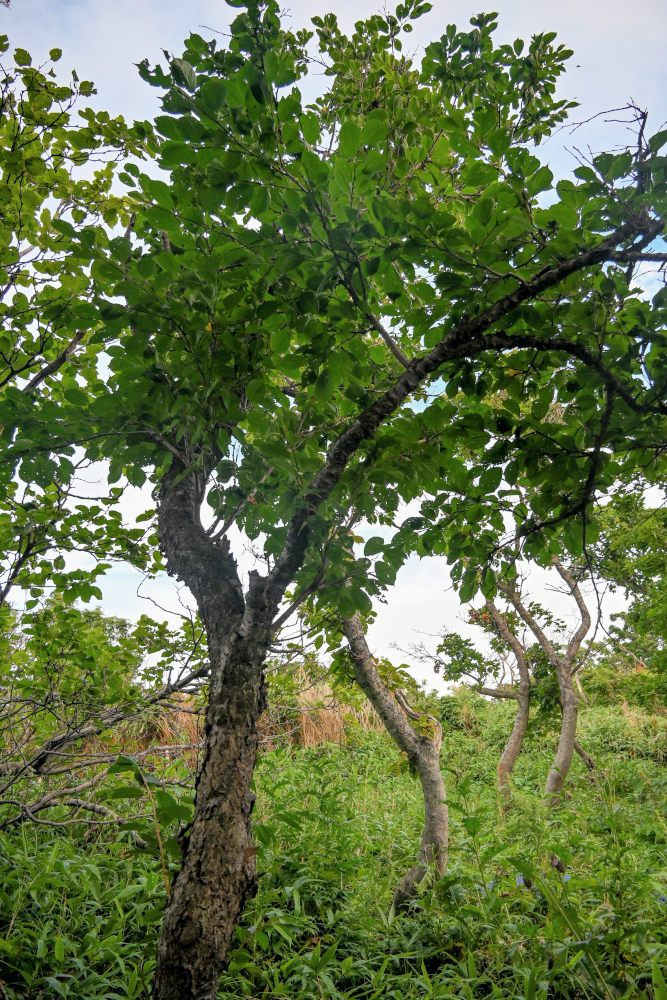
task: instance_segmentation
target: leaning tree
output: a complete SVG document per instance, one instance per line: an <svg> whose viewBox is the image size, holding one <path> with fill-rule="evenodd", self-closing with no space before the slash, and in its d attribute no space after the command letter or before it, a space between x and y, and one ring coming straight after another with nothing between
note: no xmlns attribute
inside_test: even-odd
<svg viewBox="0 0 667 1000"><path fill-rule="evenodd" d="M153 989L156 1000L213 999L237 919L257 884L251 819L258 719L265 705L264 662L289 587L292 607L315 592L345 619L370 609L372 595L391 585L411 543L447 550L467 601L479 587L491 596L495 581L487 563L509 529L503 509L519 477L531 489L531 509L515 508L514 528L530 554L547 562L555 531L570 520L575 548L594 494L637 463L653 470L665 411L657 365L666 298L646 299L632 286L632 263L665 255L653 246L665 226L665 133L625 151L602 155L557 184L534 150L568 111L553 95L568 52L548 34L494 48L495 15L476 17L469 33L448 28L417 65L401 53L401 36L430 5L408 0L393 15L373 16L345 37L332 14L315 18L316 52L309 32L282 29L275 0L232 3L239 11L224 47L192 34L182 57L140 73L163 92L163 114L156 119L162 180L129 163L121 176L135 205L125 235L59 220L59 230L91 263L89 344L100 353L97 375L56 415L31 397L21 416L27 444L9 447L12 462L28 461L35 447L64 458L77 441L91 459L108 459L110 482L151 480L168 569L191 589L207 632L211 663L205 749L198 779L195 811L164 917ZM438 538L428 534L427 512L399 527L391 546L374 534L362 553L349 553L350 518L392 526L401 520L401 502L428 495ZM325 67L326 92L306 106L298 85L314 62ZM245 575L235 560L245 537L265 562ZM560 421L547 419L555 400L564 404Z"/></svg>

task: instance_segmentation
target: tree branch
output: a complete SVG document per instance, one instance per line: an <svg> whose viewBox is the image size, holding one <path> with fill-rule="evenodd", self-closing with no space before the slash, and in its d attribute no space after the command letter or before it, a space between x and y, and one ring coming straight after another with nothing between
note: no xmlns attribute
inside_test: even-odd
<svg viewBox="0 0 667 1000"><path fill-rule="evenodd" d="M449 361L479 354L490 348L497 348L503 335L488 335L489 328L525 301L556 285L574 273L605 261L620 242L637 234L656 235L663 229L663 220L653 220L646 210L642 215L623 225L596 246L569 260L544 269L532 279L491 305L478 316L463 319L427 354L411 361L406 369L378 399L358 415L331 445L323 465L312 481L288 525L284 546L271 571L265 579L254 576L253 583L261 592L260 600L267 600L274 606L274 616L281 599L294 574L302 564L311 533L312 518L340 481L350 459L365 439L372 438L383 421L398 409L417 387ZM558 337L559 347L576 357L580 355L577 344ZM541 350L554 350L555 342L531 338L534 346ZM504 347L515 347L522 338L505 336ZM632 395L618 387L619 394L635 403ZM587 352L583 363L589 364L593 356Z"/></svg>
<svg viewBox="0 0 667 1000"><path fill-rule="evenodd" d="M23 391L27 394L34 392L37 387L50 376L60 369L83 339L85 335L85 331L78 331L60 354L57 357L47 364L28 382Z"/></svg>
<svg viewBox="0 0 667 1000"><path fill-rule="evenodd" d="M585 637L589 630L591 622L590 614L584 600L577 582L567 568L554 556L551 561L557 571L568 587L577 604L581 620L578 628L568 645L564 658L571 674L574 660Z"/></svg>
<svg viewBox="0 0 667 1000"><path fill-rule="evenodd" d="M396 343L391 335L375 315L362 300L356 291L352 283L346 280L345 284L349 294L353 301L364 313L373 328L381 337L391 352L394 356L404 368L408 368L410 364L410 360L405 356Z"/></svg>

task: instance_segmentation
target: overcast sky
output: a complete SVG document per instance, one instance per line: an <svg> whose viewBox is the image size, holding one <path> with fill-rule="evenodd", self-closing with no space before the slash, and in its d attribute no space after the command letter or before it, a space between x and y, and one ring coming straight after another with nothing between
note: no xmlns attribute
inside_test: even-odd
<svg viewBox="0 0 667 1000"><path fill-rule="evenodd" d="M417 48L440 36L449 22L465 28L471 17L483 10L498 9L500 42L547 31L557 31L559 39L575 52L562 87L562 95L582 103L575 117L584 119L606 109L621 107L631 99L649 109L654 132L667 117L667 92L664 48L667 10L664 0L550 0L498 0L485 6L480 0L435 0L432 11L418 20L405 48ZM0 8L0 31L7 33L14 44L27 48L35 59L43 58L55 45L63 50L62 68L75 68L81 78L93 79L98 88L100 106L130 118L145 118L155 111L156 92L141 82L134 65L147 57L152 63L162 58L162 49L180 55L183 41L192 30L208 37L214 31L225 32L235 12L221 0L190 0L189 4L169 0L13 0L9 9ZM384 0L336 0L323 4L298 0L283 6L292 27L307 25L311 16L334 9L343 28L350 28L355 20L376 12L384 7Z"/></svg>
<svg viewBox="0 0 667 1000"><path fill-rule="evenodd" d="M556 30L561 41L575 51L567 74L561 78L561 97L580 101L572 121L583 121L609 109L621 108L631 100L649 111L649 132L657 132L667 119L667 63L665 53L667 6L664 0L556 0L496 0L482 7L481 0L435 0L432 11L417 22L413 34L406 39L405 51L417 50L440 36L450 22L463 29L475 14L493 9L499 10L499 42ZM157 112L158 92L140 81L135 65L143 59L163 62L162 49L180 55L183 41L191 31L208 37L214 32L225 32L235 12L220 0L190 0L189 4L170 0L12 0L9 10L0 5L0 32L9 35L11 45L26 47L36 62L45 59L53 46L64 50L60 66L64 75L74 67L81 79L91 79L98 89L97 105L130 120L150 118ZM406 565L386 607L382 608L370 637L375 652L399 662L404 658L392 648L393 643L404 648L419 639L419 631L434 633L444 624L449 630L460 626L461 609L457 597L449 588L442 560L427 560ZM575 165L569 147L611 148L629 135L623 126L606 124L606 119L621 117L612 113L572 133L565 130L543 147L543 154L558 175L565 174ZM343 29L351 28L353 21L381 10L384 0L333 0L323 5L297 0L285 7L292 28L307 25L311 16L335 10ZM137 581L131 572L119 569L111 573L106 584L104 607L111 613L134 617L143 612L158 615L157 609L134 598ZM164 580L150 592L166 607L177 609L175 590ZM545 591L542 580L538 597L565 615L568 603ZM620 603L614 599L608 610L616 610Z"/></svg>

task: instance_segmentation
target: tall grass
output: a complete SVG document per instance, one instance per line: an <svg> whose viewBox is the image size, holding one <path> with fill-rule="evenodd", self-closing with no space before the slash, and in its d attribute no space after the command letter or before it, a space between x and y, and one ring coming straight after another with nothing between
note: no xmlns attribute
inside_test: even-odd
<svg viewBox="0 0 667 1000"><path fill-rule="evenodd" d="M557 734L546 722L531 734L516 767L514 806L506 818L498 810L493 767L507 726L506 709L466 695L442 703L446 723L443 753L452 817L450 868L445 878L431 880L410 912L397 917L387 911L395 881L414 858L422 823L419 789L390 739L339 713L343 726L332 741L320 740L325 721L310 745L274 730L262 753L256 779L260 890L245 914L219 995L223 998L347 998L356 1000L495 997L537 1000L667 1000L662 971L667 953L667 773L664 766L664 735L655 719L640 712L596 707L583 715L581 738L598 765L591 774L576 760L562 808L554 815L546 814L539 795ZM10 1000L61 997L87 1000L147 998L157 931L166 894L162 864L170 877L178 866L178 826L190 814L186 788L178 817L156 784L153 793L164 858L160 853L153 815L131 819L138 799L118 797L118 805L149 846L138 851L127 828L73 826L61 829L28 825L0 834L0 980ZM157 746L186 744L185 727L136 736L136 741L155 738ZM121 789L139 783L130 763L114 777ZM291 712L334 711L321 705L318 699ZM179 768L178 760L164 760L163 770ZM193 725L186 711L182 727Z"/></svg>

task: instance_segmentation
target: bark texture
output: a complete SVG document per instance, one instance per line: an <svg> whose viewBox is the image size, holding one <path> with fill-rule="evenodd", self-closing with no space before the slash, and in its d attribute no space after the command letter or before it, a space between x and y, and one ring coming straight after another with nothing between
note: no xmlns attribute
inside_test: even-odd
<svg viewBox="0 0 667 1000"><path fill-rule="evenodd" d="M194 594L207 632L210 655L210 685L204 758L197 781L194 820L182 842L183 862L168 901L159 944L153 996L156 1000L214 1000L236 924L248 899L255 893L257 882L251 820L254 797L250 788L257 753L257 721L265 706L263 664L270 635L272 609L266 603L259 578L253 578L249 594L244 598L235 563L226 546L213 544L198 523L200 492L194 472L179 481L175 474L163 483L160 500L160 539L167 557L169 571L181 577Z"/></svg>
<svg viewBox="0 0 667 1000"><path fill-rule="evenodd" d="M396 691L394 699L379 675L366 640L359 615L343 621L343 629L351 651L356 680L381 718L390 735L405 754L419 776L424 798L424 828L417 863L408 870L395 889L392 905L395 912L404 909L415 896L421 883L432 866L441 875L446 872L448 844L448 814L444 781L440 767L440 749L442 741L442 730L439 720L430 715L412 710L402 692ZM419 732L409 723L411 718L422 723L426 732Z"/></svg>

